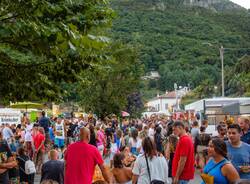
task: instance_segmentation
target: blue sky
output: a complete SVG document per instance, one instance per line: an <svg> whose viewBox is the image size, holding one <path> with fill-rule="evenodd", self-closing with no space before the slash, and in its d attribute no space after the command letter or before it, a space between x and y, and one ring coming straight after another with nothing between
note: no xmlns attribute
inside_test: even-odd
<svg viewBox="0 0 250 184"><path fill-rule="evenodd" d="M230 0L233 2L242 6L243 7L248 8L246 9L250 9L250 0Z"/></svg>

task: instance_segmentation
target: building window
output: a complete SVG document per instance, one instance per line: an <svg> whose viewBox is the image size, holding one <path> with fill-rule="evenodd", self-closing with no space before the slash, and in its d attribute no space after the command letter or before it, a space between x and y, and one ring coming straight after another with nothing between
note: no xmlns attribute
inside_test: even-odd
<svg viewBox="0 0 250 184"><path fill-rule="evenodd" d="M168 110L168 104L165 104L165 109Z"/></svg>

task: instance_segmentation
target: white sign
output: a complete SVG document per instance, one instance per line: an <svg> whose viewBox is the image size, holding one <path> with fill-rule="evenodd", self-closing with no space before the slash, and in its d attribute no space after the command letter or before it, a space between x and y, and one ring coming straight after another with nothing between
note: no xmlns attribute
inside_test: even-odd
<svg viewBox="0 0 250 184"><path fill-rule="evenodd" d="M22 115L20 111L18 110L11 109L5 108L1 109L0 110L0 124L4 124L2 123L6 124L7 123L11 125L12 124L16 124L16 125L21 123L21 117Z"/></svg>

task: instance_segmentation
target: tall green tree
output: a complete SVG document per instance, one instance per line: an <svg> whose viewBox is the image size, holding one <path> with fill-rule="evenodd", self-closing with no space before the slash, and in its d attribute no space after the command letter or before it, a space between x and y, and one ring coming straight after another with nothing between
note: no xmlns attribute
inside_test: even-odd
<svg viewBox="0 0 250 184"><path fill-rule="evenodd" d="M0 97L1 101L8 101L44 99L52 100L60 98L60 94L63 92L58 85L63 81L68 83L76 81L79 73L86 69L93 68L95 64L100 62L104 59L103 51L110 41L104 36L101 36L99 30L110 25L113 16L113 12L109 5L107 0L12 0L0 0L0 43Z"/></svg>
<svg viewBox="0 0 250 184"><path fill-rule="evenodd" d="M126 110L128 102L128 96L138 91L139 83L142 70L142 67L140 63L137 58L137 54L132 46L124 46L120 44L113 44L109 49L110 57L104 62L100 68L96 67L95 69L86 71L82 73L81 78L82 79L79 83L79 91L81 102L81 104L84 108L86 112L90 110L98 114L102 118L107 115L113 113L120 114L121 110Z"/></svg>

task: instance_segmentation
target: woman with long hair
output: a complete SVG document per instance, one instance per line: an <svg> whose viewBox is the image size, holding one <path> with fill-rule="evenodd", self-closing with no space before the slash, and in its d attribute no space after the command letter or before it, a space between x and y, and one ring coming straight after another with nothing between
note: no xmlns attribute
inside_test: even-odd
<svg viewBox="0 0 250 184"><path fill-rule="evenodd" d="M93 146L97 147L97 137L95 131L95 127L91 124L89 125L90 135L90 139L89 144L93 145Z"/></svg>
<svg viewBox="0 0 250 184"><path fill-rule="evenodd" d="M168 139L168 142L167 147L165 153L165 155L168 161L168 165L169 169L168 171L169 177L172 177L172 164L176 148L178 141L178 137L174 135L170 135Z"/></svg>
<svg viewBox="0 0 250 184"><path fill-rule="evenodd" d="M208 182L209 181L213 181L214 184L227 184L232 183L238 180L239 176L236 170L232 164L227 160L227 148L226 143L222 140L218 138L211 140L208 145L208 154L211 158L205 166L203 172L201 176L204 182L202 182L203 184Z"/></svg>
<svg viewBox="0 0 250 184"><path fill-rule="evenodd" d="M135 184L142 184L151 183L152 181L156 181L164 183L168 183L168 165L166 160L164 156L158 154L157 151L156 146L154 142L150 137L146 137L142 142L142 147L144 151L144 154L139 155L136 160L132 172L133 172L132 183Z"/></svg>
<svg viewBox="0 0 250 184"><path fill-rule="evenodd" d="M133 155L138 155L138 151L137 149L140 142L138 141L140 141L138 137L138 133L137 129L133 129L131 132L131 136L129 140L129 144L130 150Z"/></svg>

